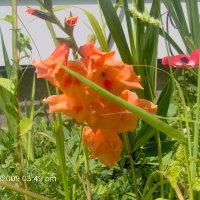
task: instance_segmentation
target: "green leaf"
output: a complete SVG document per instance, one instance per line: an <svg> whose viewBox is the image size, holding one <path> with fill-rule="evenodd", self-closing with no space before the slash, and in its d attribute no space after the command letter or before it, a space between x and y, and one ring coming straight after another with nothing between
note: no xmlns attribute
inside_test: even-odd
<svg viewBox="0 0 200 200"><path fill-rule="evenodd" d="M109 51L107 43L102 31L102 29L99 24L97 20L96 19L93 14L81 8L78 9L80 9L85 13L88 18L93 29L96 35L98 41L102 49L102 51Z"/></svg>
<svg viewBox="0 0 200 200"><path fill-rule="evenodd" d="M4 60L6 72L7 73L7 77L9 78L11 73L11 67L12 67L10 63L6 47L4 42L3 35L0 27L0 32L1 38L2 48Z"/></svg>
<svg viewBox="0 0 200 200"><path fill-rule="evenodd" d="M161 185L161 183L159 182L155 184L154 183L153 187L151 187L147 194L144 196L143 196L142 200L147 200L148 198L148 200L152 199L152 196L155 191L156 191L157 187Z"/></svg>
<svg viewBox="0 0 200 200"><path fill-rule="evenodd" d="M9 136L5 131L4 133L1 129L0 134L0 144L1 144L6 148L8 149L12 147L13 143L12 142L14 141L10 140Z"/></svg>
<svg viewBox="0 0 200 200"><path fill-rule="evenodd" d="M14 95L14 91L15 87L13 81L9 79L4 78L0 78L0 88L1 88L5 91L6 89L7 93L9 93L10 95Z"/></svg>
<svg viewBox="0 0 200 200"><path fill-rule="evenodd" d="M53 9L54 12L56 12L69 8L73 7L72 6L66 5L61 5L59 6L55 6Z"/></svg>
<svg viewBox="0 0 200 200"><path fill-rule="evenodd" d="M111 0L100 0L99 3L101 7L103 13L107 24L111 34L115 42L121 57L124 62L128 64L133 64L133 60L130 52L129 47L127 43L125 35L120 21L115 9L114 8Z"/></svg>
<svg viewBox="0 0 200 200"><path fill-rule="evenodd" d="M172 80L170 79L163 90L162 89L162 93L161 93L157 103L158 105L158 107L157 114L162 116L166 116L168 111L169 106L171 97L173 90ZM133 151L135 151L142 146L155 134L156 134L157 130L150 125L148 124L144 125L143 125L141 129L136 136L133 142Z"/></svg>
<svg viewBox="0 0 200 200"><path fill-rule="evenodd" d="M0 18L0 20L7 21L8 23L13 24L13 16L10 15L6 15L4 18Z"/></svg>
<svg viewBox="0 0 200 200"><path fill-rule="evenodd" d="M194 0L193 1L191 0L187 0L186 3L188 15L189 22L192 38L194 42L194 43L196 46L196 48L200 48L200 39L199 35L200 29L199 12L198 7L199 9L199 2ZM182 18L181 19L182 21Z"/></svg>
<svg viewBox="0 0 200 200"><path fill-rule="evenodd" d="M36 133L44 136L49 139L49 140L55 144L56 144L56 140L54 136L48 133L44 132L38 132Z"/></svg>
<svg viewBox="0 0 200 200"><path fill-rule="evenodd" d="M12 81L8 79L2 78L0 78L0 108L4 113L6 117L7 121L8 128L9 132L13 135L15 134L17 129L16 114L15 103L16 99L14 97L14 85Z"/></svg>
<svg viewBox="0 0 200 200"><path fill-rule="evenodd" d="M32 129L33 123L33 121L28 118L24 118L20 121L19 125L20 129L20 135L22 135L28 132Z"/></svg>
<svg viewBox="0 0 200 200"><path fill-rule="evenodd" d="M47 10L52 10L53 6L52 0L44 0L44 5Z"/></svg>
<svg viewBox="0 0 200 200"><path fill-rule="evenodd" d="M154 141L150 142L149 142L143 147L143 151L145 154L145 156L154 157L155 155L155 158L158 154L158 143ZM165 141L161 141L162 150L162 154L164 155L170 152L171 151L173 146L176 142L175 140L173 141L169 141L163 140Z"/></svg>
<svg viewBox="0 0 200 200"><path fill-rule="evenodd" d="M177 28L186 47L190 54L192 50L190 48L187 44L186 40L185 42L185 37L190 37L190 34L189 29L186 22L187 20L185 18L186 15L183 12L182 7L180 3L180 1L167 0L163 0L163 2L172 18ZM188 11L191 12L193 11ZM186 2L188 2L187 0ZM199 18L198 16L197 18Z"/></svg>
<svg viewBox="0 0 200 200"><path fill-rule="evenodd" d="M192 188L196 191L200 192L200 178L196 178L194 181L193 186Z"/></svg>
<svg viewBox="0 0 200 200"><path fill-rule="evenodd" d="M132 104L131 104L124 100L114 95L103 88L94 83L86 78L75 72L64 66L61 66L63 69L86 85L91 88L96 92L102 96L108 99L125 108L131 112L135 114L141 118L149 124L155 128L161 131L170 137L174 138L178 140L184 140L185 142L185 138L182 133L177 132L176 130L165 123L159 119L154 115L149 113L143 109Z"/></svg>
<svg viewBox="0 0 200 200"><path fill-rule="evenodd" d="M169 42L179 54L184 54L184 52L182 50L177 44L171 37L168 33L163 30L164 29L159 28L159 34Z"/></svg>
<svg viewBox="0 0 200 200"><path fill-rule="evenodd" d="M129 39L129 43L131 48L131 52L133 57L133 62L136 63L137 63L137 55L135 45L133 34L133 29L132 24L131 17L129 9L127 0L125 0L123 1L125 13L126 18L126 22L128 31Z"/></svg>

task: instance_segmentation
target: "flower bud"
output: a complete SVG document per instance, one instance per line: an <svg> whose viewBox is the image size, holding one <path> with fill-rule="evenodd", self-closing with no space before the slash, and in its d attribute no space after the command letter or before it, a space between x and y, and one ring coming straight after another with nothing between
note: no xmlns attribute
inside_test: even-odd
<svg viewBox="0 0 200 200"><path fill-rule="evenodd" d="M35 16L39 18L43 19L52 23L55 23L54 17L53 19L50 14L36 9L34 8L28 7L26 10L27 13Z"/></svg>
<svg viewBox="0 0 200 200"><path fill-rule="evenodd" d="M78 20L78 16L72 16L71 13L69 18L65 18L65 29L68 34L72 34L73 32L74 27L77 25Z"/></svg>

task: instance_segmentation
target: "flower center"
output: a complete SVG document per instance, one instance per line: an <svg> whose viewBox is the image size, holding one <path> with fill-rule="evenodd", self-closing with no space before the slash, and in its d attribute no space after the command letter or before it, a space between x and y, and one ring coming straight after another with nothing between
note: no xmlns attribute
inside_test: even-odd
<svg viewBox="0 0 200 200"><path fill-rule="evenodd" d="M102 72L101 77L103 79L103 83L104 87L108 90L111 90L112 86L112 83L109 79L105 72Z"/></svg>
<svg viewBox="0 0 200 200"><path fill-rule="evenodd" d="M190 60L186 57L182 57L181 59L180 57L180 62L185 63L187 64L189 61Z"/></svg>

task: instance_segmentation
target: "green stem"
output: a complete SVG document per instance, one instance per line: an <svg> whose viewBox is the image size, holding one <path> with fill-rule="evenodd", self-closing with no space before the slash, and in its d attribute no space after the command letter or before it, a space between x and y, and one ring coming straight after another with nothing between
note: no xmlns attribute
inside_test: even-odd
<svg viewBox="0 0 200 200"><path fill-rule="evenodd" d="M12 48L13 60L13 64L11 74L11 79L16 80L14 81L18 82L19 63L18 48L18 44L17 46L18 40L18 28L17 11L17 0L12 0L12 14L13 18L12 29ZM18 84L17 82L16 86Z"/></svg>
<svg viewBox="0 0 200 200"><path fill-rule="evenodd" d="M54 120L54 122L56 138L56 145L57 153L59 161L60 167L63 183L65 195L65 200L70 200L70 196L68 184L68 177L66 173L66 169L64 149L64 134L62 125L62 121L61 114L58 114L58 121L55 117Z"/></svg>
<svg viewBox="0 0 200 200"><path fill-rule="evenodd" d="M5 181L0 181L0 185L3 187L4 187L13 191L15 191L19 193L23 194L27 196L29 196L35 199L40 200L51 200L48 198L43 196L30 191L26 190L22 188L17 187Z"/></svg>
<svg viewBox="0 0 200 200"><path fill-rule="evenodd" d="M188 157L187 149L187 145L183 145L186 147L184 149L185 163L187 174L188 178L187 176L188 180L189 190L189 196L190 198L188 199L193 200L194 200L193 192L192 187L191 174L189 162Z"/></svg>
<svg viewBox="0 0 200 200"><path fill-rule="evenodd" d="M77 50L76 51L76 53L77 51L82 58L81 52L80 54L79 48L77 44L73 35L73 32L68 32L65 28L61 23L54 13L53 11L51 12L50 13L52 17L55 21L58 27L70 37L72 44L71 44L73 49Z"/></svg>
<svg viewBox="0 0 200 200"><path fill-rule="evenodd" d="M135 64L137 63L136 52L134 40L134 36L133 31L132 23L130 14L127 0L125 0L123 1L125 12L126 20L128 32L129 37L129 41L131 50L132 57L133 59L133 63Z"/></svg>
<svg viewBox="0 0 200 200"><path fill-rule="evenodd" d="M27 135L27 154L28 160L34 161L34 153L33 142L32 133L31 133ZM35 74L34 72L32 84L31 96L30 107L29 117L33 122L34 114L34 105L35 89Z"/></svg>
<svg viewBox="0 0 200 200"><path fill-rule="evenodd" d="M158 152L159 169L159 171L163 171L162 155L162 149L161 145L160 134L158 130L157 133L157 138ZM164 181L163 176L160 176L161 190L161 198L164 198L164 184L163 186Z"/></svg>
<svg viewBox="0 0 200 200"><path fill-rule="evenodd" d="M138 188L137 179L134 166L134 161L132 157L132 154L130 146L129 139L127 134L123 134L123 137L125 145L128 155L130 163L131 170L133 178L133 180L135 188L136 200L137 200L141 199L139 197Z"/></svg>
<svg viewBox="0 0 200 200"><path fill-rule="evenodd" d="M91 200L91 195L90 180L90 168L88 155L88 151L87 147L83 145L83 149L85 164L85 171L87 186L87 194L86 192L87 196L87 200ZM81 143L82 139L83 126L81 126L81 130L80 135L81 141L80 141Z"/></svg>
<svg viewBox="0 0 200 200"><path fill-rule="evenodd" d="M90 181L90 170L89 163L88 154L88 150L86 146L83 146L84 157L85 161L85 171L86 169L85 173L86 175L87 189L87 200L91 200L91 196Z"/></svg>
<svg viewBox="0 0 200 200"><path fill-rule="evenodd" d="M193 160L196 161L198 159L199 145L199 123L196 122L200 121L200 66L198 69L198 78L199 76L198 80L197 95L197 99L196 106L197 104L196 113L196 118L195 122L196 120L194 127L194 141L193 156ZM196 163L197 162L192 162L191 167L191 178L194 179L196 174L196 170L197 166Z"/></svg>
<svg viewBox="0 0 200 200"><path fill-rule="evenodd" d="M19 96L19 64L18 45L18 19L17 4L17 0L12 0L12 14L13 18L12 29L12 40L13 66L11 72L11 79L13 79L15 84L15 97L16 101L15 102L15 106L17 113L16 119L17 125L16 135L17 141L17 158L22 171L23 167L23 157L21 140L20 133L20 126L19 128L20 120L20 115ZM26 182L22 180L22 185L24 189L28 189L27 188ZM28 197L25 193L25 200L28 200Z"/></svg>

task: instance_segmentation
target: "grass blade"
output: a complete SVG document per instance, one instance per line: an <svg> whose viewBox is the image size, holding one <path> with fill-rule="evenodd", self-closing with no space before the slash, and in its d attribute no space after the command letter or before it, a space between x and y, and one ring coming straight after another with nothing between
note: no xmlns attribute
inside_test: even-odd
<svg viewBox="0 0 200 200"><path fill-rule="evenodd" d="M196 48L200 48L200 36L199 38L200 26L199 16L198 5L198 1L192 0L186 0L186 4L187 8L188 16L190 27L191 34L194 42L195 45L196 43Z"/></svg>
<svg viewBox="0 0 200 200"><path fill-rule="evenodd" d="M141 108L127 102L109 92L103 88L94 83L86 78L64 66L60 66L64 69L70 74L79 80L86 85L94 90L94 91L119 105L125 108L131 112L142 118L142 119L155 128L161 131L170 137L174 138L178 140L185 140L185 138L182 134L177 132L176 130L165 123L156 117L156 116L149 113Z"/></svg>
<svg viewBox="0 0 200 200"><path fill-rule="evenodd" d="M99 3L101 7L103 13L107 24L113 38L115 42L121 57L124 62L128 64L133 64L133 62L131 54L126 39L122 26L115 9L112 4L111 0L100 0Z"/></svg>
<svg viewBox="0 0 200 200"><path fill-rule="evenodd" d="M11 67L12 67L10 63L8 55L4 41L3 36L1 29L0 27L0 32L1 38L2 48L4 60L6 72L8 79L10 77L11 71Z"/></svg>

